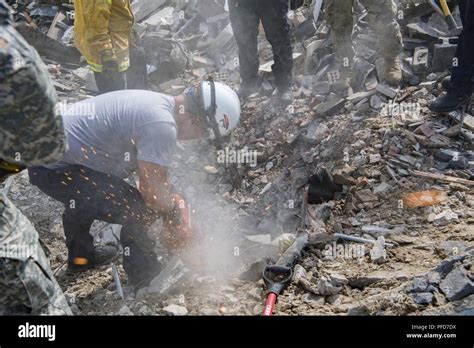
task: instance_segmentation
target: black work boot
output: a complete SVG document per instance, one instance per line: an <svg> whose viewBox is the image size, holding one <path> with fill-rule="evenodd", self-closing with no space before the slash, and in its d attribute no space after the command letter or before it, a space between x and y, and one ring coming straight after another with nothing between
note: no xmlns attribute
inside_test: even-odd
<svg viewBox="0 0 474 348"><path fill-rule="evenodd" d="M241 85L237 94L241 102L245 102L250 96L258 92L260 88L262 80L260 78L250 81L244 81Z"/></svg>
<svg viewBox="0 0 474 348"><path fill-rule="evenodd" d="M439 113L445 113L454 111L460 108L461 106L469 101L471 97L471 94L466 95L461 95L450 92L445 93L447 94L440 96L429 105L429 109L434 112Z"/></svg>
<svg viewBox="0 0 474 348"><path fill-rule="evenodd" d="M281 103L287 105L289 105L293 103L293 92L291 87L278 87L275 92L275 94L278 98Z"/></svg>
<svg viewBox="0 0 474 348"><path fill-rule="evenodd" d="M72 261L68 261L68 265L66 273L70 275L83 272L90 269L101 266L106 265L117 260L120 256L119 251L114 247L106 245L102 247L95 249L93 257L91 259L83 258L76 258Z"/></svg>

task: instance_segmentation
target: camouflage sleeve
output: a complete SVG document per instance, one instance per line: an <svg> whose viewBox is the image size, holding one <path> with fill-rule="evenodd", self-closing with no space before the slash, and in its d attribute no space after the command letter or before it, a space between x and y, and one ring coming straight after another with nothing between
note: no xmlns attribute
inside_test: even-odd
<svg viewBox="0 0 474 348"><path fill-rule="evenodd" d="M57 96L47 70L45 66L35 49L28 45L25 41L9 22L0 20L0 142L2 146L0 150L0 157L10 162L31 166L53 163L60 159L65 150L65 138L62 119L56 112ZM0 7L5 4L0 0Z"/></svg>
<svg viewBox="0 0 474 348"><path fill-rule="evenodd" d="M38 234L33 225L9 199L0 192L0 315L22 315L26 314L37 315L68 315L72 314L66 299L59 285L55 279L48 260L39 242Z"/></svg>

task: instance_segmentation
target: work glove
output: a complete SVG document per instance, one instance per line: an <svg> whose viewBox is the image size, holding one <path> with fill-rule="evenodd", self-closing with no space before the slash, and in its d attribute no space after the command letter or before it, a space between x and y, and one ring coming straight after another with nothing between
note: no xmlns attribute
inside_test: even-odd
<svg viewBox="0 0 474 348"><path fill-rule="evenodd" d="M172 226L170 227L175 227L179 226L182 222L183 220L182 213L179 207L179 203L175 201L174 207L173 210L167 213L163 214L163 222L167 225Z"/></svg>
<svg viewBox="0 0 474 348"><path fill-rule="evenodd" d="M108 76L113 76L118 73L118 62L115 60L111 60L113 61L107 61L103 63L103 73Z"/></svg>
<svg viewBox="0 0 474 348"><path fill-rule="evenodd" d="M174 207L172 211L163 215L163 231L161 241L166 248L171 251L178 251L188 246L192 239L194 234L189 225L189 218L188 207L184 199L178 194L172 194L172 199L174 202Z"/></svg>
<svg viewBox="0 0 474 348"><path fill-rule="evenodd" d="M108 77L113 78L118 72L118 62L115 54L113 50L105 50L101 53L102 67L103 65L102 73Z"/></svg>

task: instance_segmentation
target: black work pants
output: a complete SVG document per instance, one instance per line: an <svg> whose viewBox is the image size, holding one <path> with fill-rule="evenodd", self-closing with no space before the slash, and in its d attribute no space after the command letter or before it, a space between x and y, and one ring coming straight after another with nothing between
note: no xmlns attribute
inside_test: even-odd
<svg viewBox="0 0 474 348"><path fill-rule="evenodd" d="M123 265L131 283L136 284L149 280L160 271L160 267L154 249L155 242L148 237L147 232L148 227L158 218L157 214L146 206L138 190L120 178L95 171L83 166L70 166L57 169L49 169L42 167L29 168L30 181L47 195L63 203L65 207L63 218L63 224L70 261L77 257L92 259L94 254L93 238L89 231L94 220L104 221L109 223L122 225L121 236L121 242L123 249Z"/></svg>
<svg viewBox="0 0 474 348"><path fill-rule="evenodd" d="M134 31L132 35L133 37L130 41L130 66L126 73L127 89L138 89L145 90L149 88L148 85L147 67L146 58L146 53L140 38L138 34Z"/></svg>
<svg viewBox="0 0 474 348"><path fill-rule="evenodd" d="M463 27L463 30L459 38L456 56L458 60L458 66L453 68L451 82L449 92L459 95L469 95L473 93L474 89L474 1L470 0L460 0L460 10Z"/></svg>
<svg viewBox="0 0 474 348"><path fill-rule="evenodd" d="M291 86L292 82L293 63L290 36L290 27L287 19L288 7L288 0L230 0L229 5L230 19L239 50L239 57L240 73L244 83L254 83L258 78L259 59L258 54L258 36L259 24L261 20L268 41L272 46L274 58L274 64L272 68L277 87L285 89Z"/></svg>

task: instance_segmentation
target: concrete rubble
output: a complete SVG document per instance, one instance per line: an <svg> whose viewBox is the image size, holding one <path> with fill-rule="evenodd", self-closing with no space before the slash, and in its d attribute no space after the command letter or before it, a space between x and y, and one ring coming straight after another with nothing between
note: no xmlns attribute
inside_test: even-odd
<svg viewBox="0 0 474 348"><path fill-rule="evenodd" d="M187 311L186 307L175 305L170 305L166 307L163 310L168 313L175 316L183 316L188 314L188 309Z"/></svg>
<svg viewBox="0 0 474 348"><path fill-rule="evenodd" d="M126 290L125 303L115 295L115 286L110 272L92 271L73 280L58 279L75 298L76 314L93 315L258 315L262 314L265 295L261 274L264 265L277 259L303 227L309 234L309 241L298 259L292 283L279 298L275 312L282 315L398 315L473 314L474 180L474 114L472 106L464 115L439 116L430 112L426 105L442 92L441 81L448 73L455 44L448 40L455 35L428 10L411 2L400 2L406 14L403 19L403 85L398 90L378 82L375 50L371 55L368 40L376 36L364 25L354 37L359 63L365 73L355 79L354 94L344 98L334 94L327 74L334 69L334 53L328 28L322 18L313 24L310 9L300 9L292 22L292 32L300 38L295 46L295 100L292 110L279 110L271 101L272 77L267 68L272 60L268 42L260 35L261 70L268 93L251 97L243 107L241 124L226 141L229 148L256 151L256 164L220 164L206 143L183 144L176 157L172 176L173 184L181 188L196 210L201 230L210 234L203 240L206 245L226 241L223 247L215 247L198 272L182 260L159 249L166 271L136 297ZM136 28L146 48L151 89L177 95L188 85L209 74L235 88L239 82L237 49L223 0L158 1L136 0L133 5L137 20ZM53 270L64 264L65 251L60 220L62 207L29 185L27 177L23 174L14 178L9 197L38 225L40 234L58 257L51 260ZM57 57L44 53L45 58L61 99L70 102L86 99L92 94L91 78L84 64L67 64ZM51 41L70 52L75 49L63 40L71 23L46 6L47 14L31 15L37 27L32 43ZM105 232L102 225L95 228L97 242L112 243L119 231ZM302 218L302 187L310 185L310 204ZM341 235L355 237L366 242L343 239Z"/></svg>
<svg viewBox="0 0 474 348"><path fill-rule="evenodd" d="M469 273L472 263L474 253L470 252L462 255L449 258L445 260L434 269L430 271L424 276L414 278L412 282L408 284L406 291L412 295L414 301L418 304L428 305L435 301L443 305L447 301L451 302L461 300L473 294L474 292L474 284Z"/></svg>

